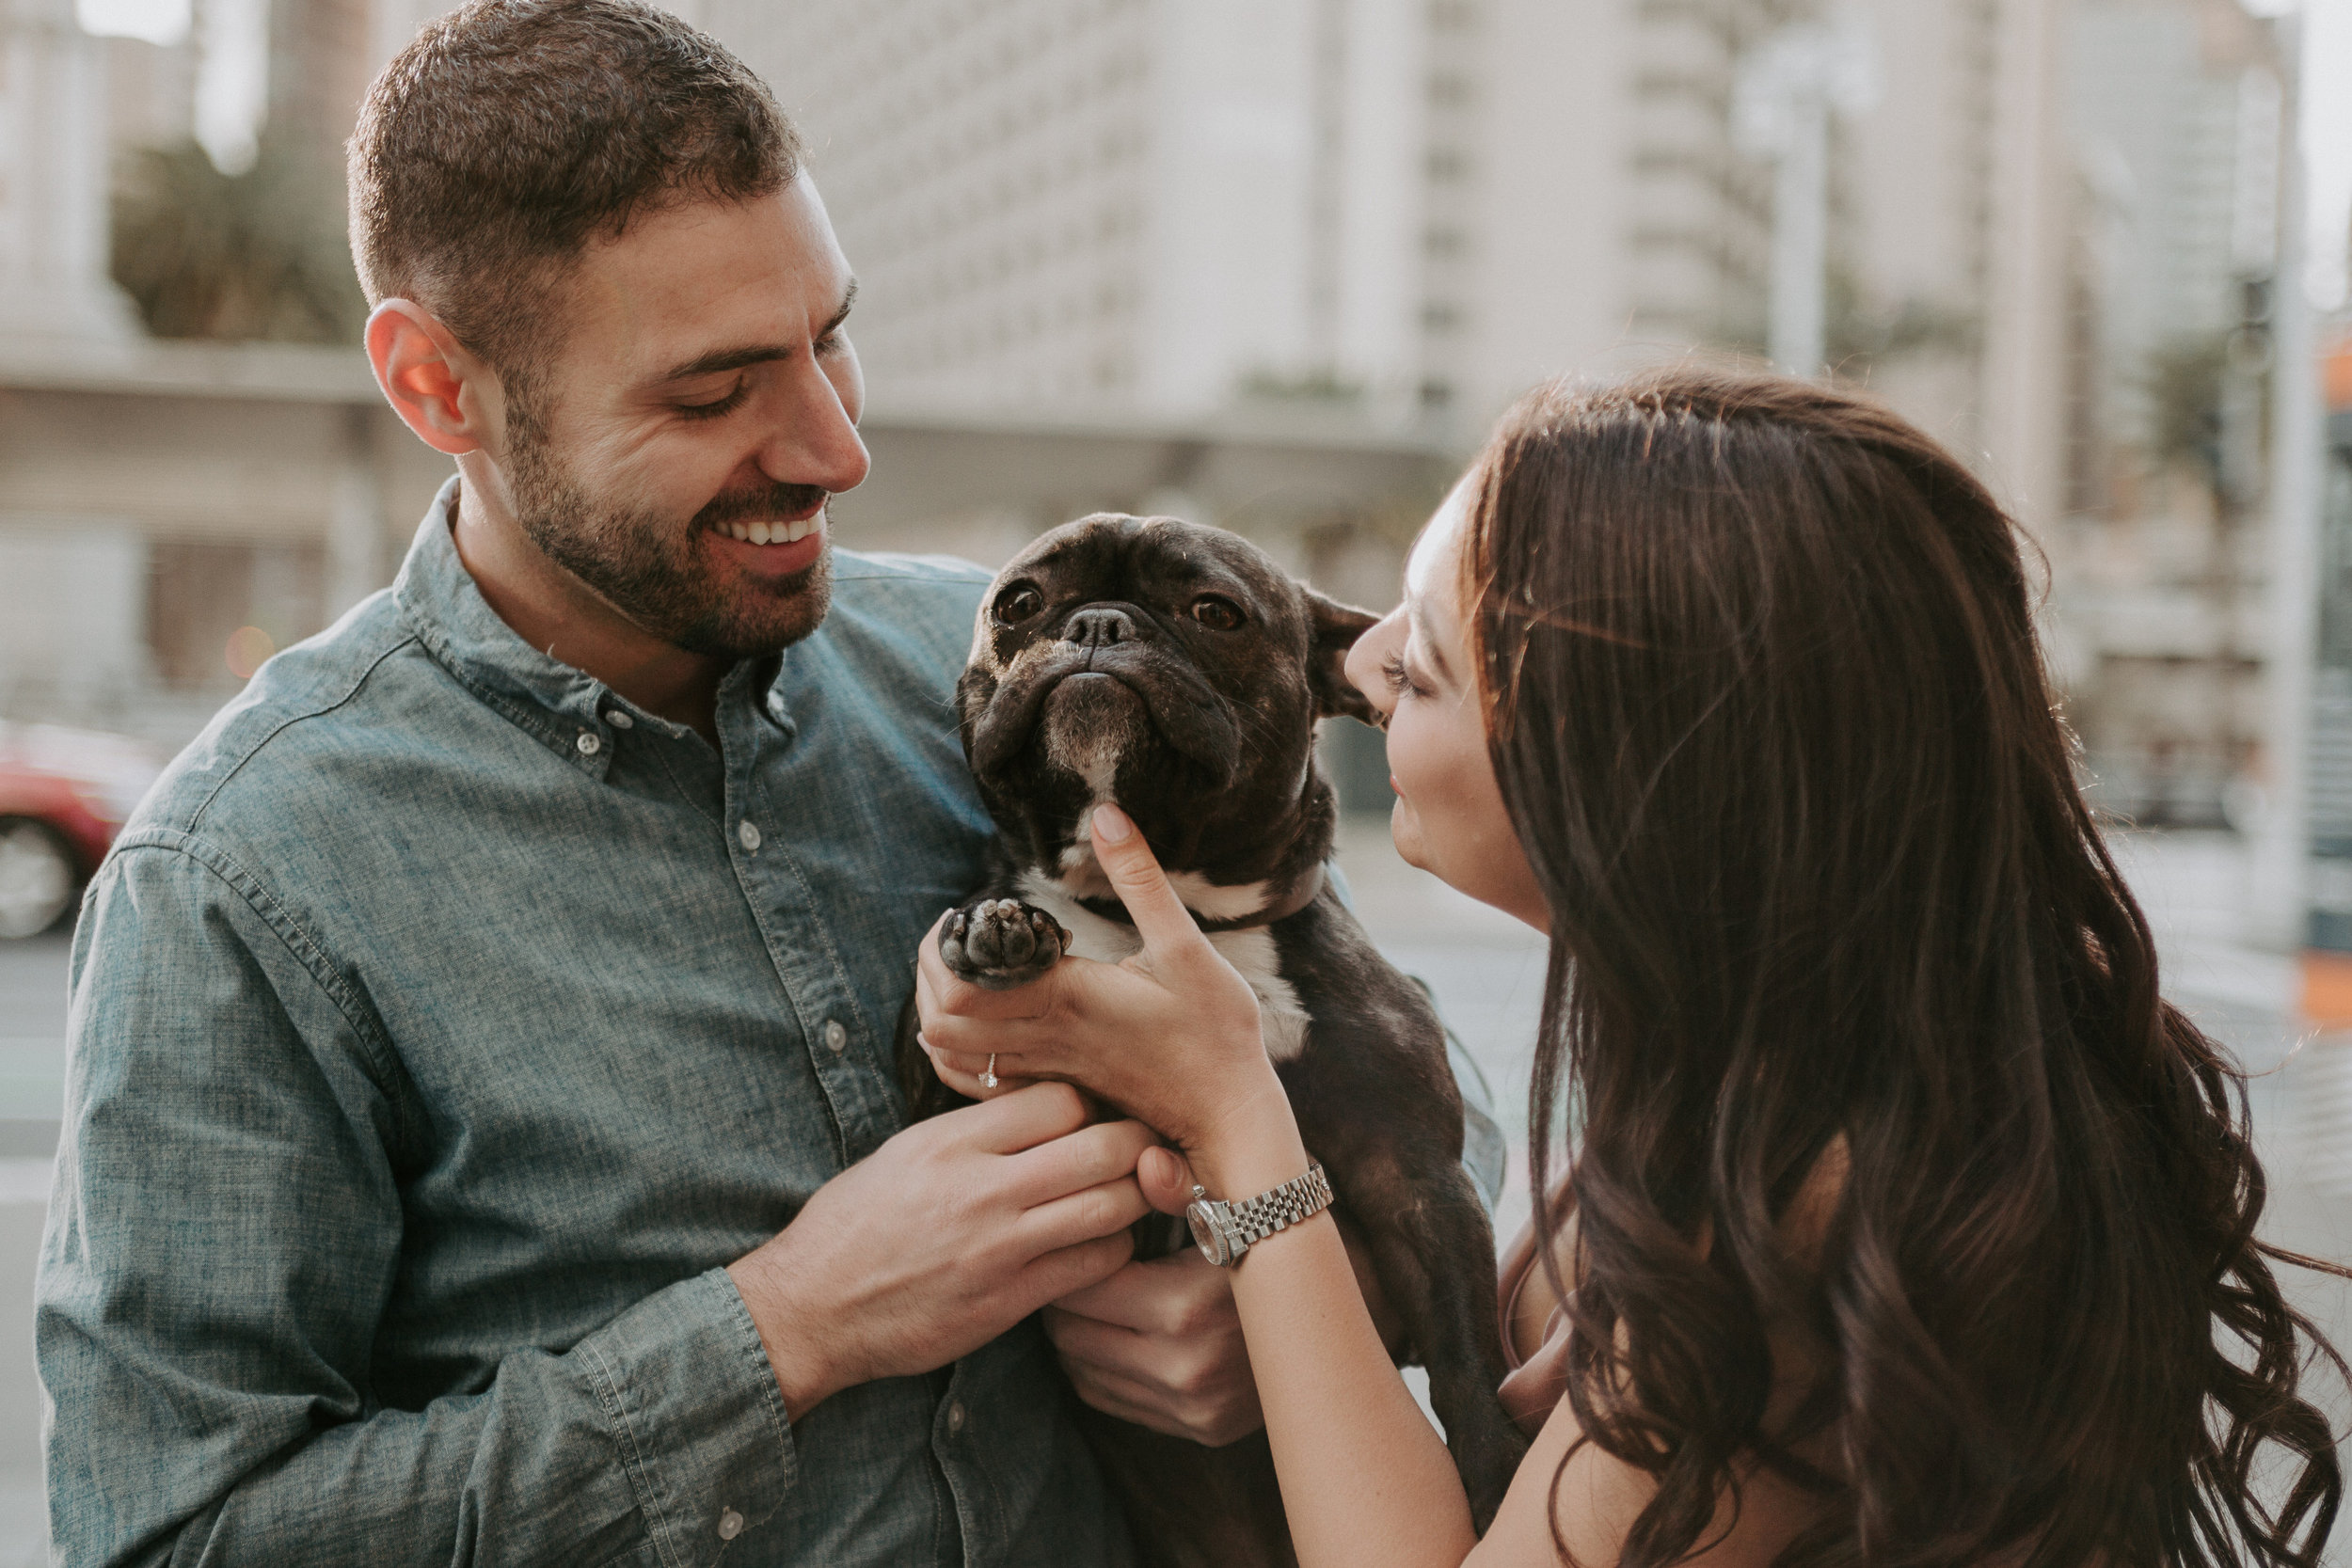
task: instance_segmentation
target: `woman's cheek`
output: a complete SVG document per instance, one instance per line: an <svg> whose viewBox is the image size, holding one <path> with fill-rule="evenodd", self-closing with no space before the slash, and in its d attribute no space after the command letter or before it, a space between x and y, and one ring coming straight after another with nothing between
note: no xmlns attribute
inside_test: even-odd
<svg viewBox="0 0 2352 1568"><path fill-rule="evenodd" d="M1398 797L1391 817L1391 836L1402 858L1419 868L1435 871L1427 811L1433 808L1442 815L1443 801L1432 799L1433 784L1423 767L1424 737L1419 734L1419 726L1401 710L1392 719L1389 734L1388 757L1392 783Z"/></svg>

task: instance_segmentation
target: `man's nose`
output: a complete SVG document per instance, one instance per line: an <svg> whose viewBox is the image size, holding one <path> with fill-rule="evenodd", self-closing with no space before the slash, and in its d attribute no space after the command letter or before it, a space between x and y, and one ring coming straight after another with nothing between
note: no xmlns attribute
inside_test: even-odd
<svg viewBox="0 0 2352 1568"><path fill-rule="evenodd" d="M810 371L801 380L800 396L791 399L760 454L761 468L776 483L816 485L835 494L855 488L866 478L870 466L869 454L836 388L822 373Z"/></svg>
<svg viewBox="0 0 2352 1568"><path fill-rule="evenodd" d="M1063 641L1089 648L1102 648L1137 640L1137 626L1127 609L1113 606L1094 606L1077 611L1065 623L1061 635Z"/></svg>

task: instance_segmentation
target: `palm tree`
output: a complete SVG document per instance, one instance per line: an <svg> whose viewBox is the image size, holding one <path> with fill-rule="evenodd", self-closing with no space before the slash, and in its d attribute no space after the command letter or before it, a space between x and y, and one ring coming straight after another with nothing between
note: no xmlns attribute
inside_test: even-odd
<svg viewBox="0 0 2352 1568"><path fill-rule="evenodd" d="M112 271L156 337L326 342L355 341L367 309L346 250L342 169L313 145L264 133L253 167L237 175L223 175L195 141L133 151L119 166L113 212Z"/></svg>

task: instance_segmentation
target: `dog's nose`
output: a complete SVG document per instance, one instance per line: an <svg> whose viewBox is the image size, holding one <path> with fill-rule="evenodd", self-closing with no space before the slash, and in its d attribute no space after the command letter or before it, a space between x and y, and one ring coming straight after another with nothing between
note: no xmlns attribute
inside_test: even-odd
<svg viewBox="0 0 2352 1568"><path fill-rule="evenodd" d="M1062 641L1088 648L1101 648L1136 640L1136 624L1125 610L1111 608L1098 607L1082 610L1071 616L1062 630Z"/></svg>

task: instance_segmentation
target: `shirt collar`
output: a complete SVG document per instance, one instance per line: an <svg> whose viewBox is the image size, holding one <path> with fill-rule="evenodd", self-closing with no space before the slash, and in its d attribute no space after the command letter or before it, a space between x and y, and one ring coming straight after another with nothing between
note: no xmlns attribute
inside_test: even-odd
<svg viewBox="0 0 2352 1568"><path fill-rule="evenodd" d="M475 696L577 767L601 779L609 768L617 731L642 727L677 737L691 732L628 701L584 673L528 644L490 608L458 554L451 531L461 481L453 475L429 506L392 588L395 601L429 653ZM722 683L721 699L742 690L745 672L739 667Z"/></svg>

